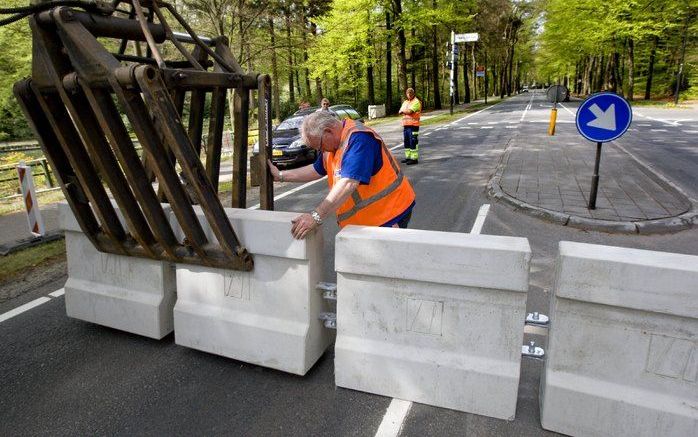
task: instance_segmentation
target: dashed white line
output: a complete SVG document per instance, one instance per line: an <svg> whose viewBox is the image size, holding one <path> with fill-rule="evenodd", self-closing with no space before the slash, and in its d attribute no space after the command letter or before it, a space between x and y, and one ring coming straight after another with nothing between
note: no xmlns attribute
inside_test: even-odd
<svg viewBox="0 0 698 437"><path fill-rule="evenodd" d="M474 223L472 228L470 232L472 234L480 234L484 225L484 223L490 208L490 204L483 204L480 208L478 212Z"/></svg>
<svg viewBox="0 0 698 437"><path fill-rule="evenodd" d="M50 301L52 299L44 296L36 299L7 312L1 315L0 316L0 322L5 321L25 312L33 308L43 304Z"/></svg>
<svg viewBox="0 0 698 437"><path fill-rule="evenodd" d="M393 399L390 404L380 425L375 435L377 437L393 437L397 436L402 428L404 420L409 412L413 402L397 399Z"/></svg>
<svg viewBox="0 0 698 437"><path fill-rule="evenodd" d="M65 293L65 289L63 288L60 289L55 291L51 293L49 293L49 296L56 298L64 295Z"/></svg>
<svg viewBox="0 0 698 437"><path fill-rule="evenodd" d="M651 129L651 132L667 132L667 130L665 129Z"/></svg>
<svg viewBox="0 0 698 437"><path fill-rule="evenodd" d="M698 130L682 130L682 132L686 133L697 134L698 134Z"/></svg>
<svg viewBox="0 0 698 437"><path fill-rule="evenodd" d="M516 126L504 126L508 129L516 129L518 128L517 124Z"/></svg>
<svg viewBox="0 0 698 437"><path fill-rule="evenodd" d="M481 126L480 129L493 129L493 126Z"/></svg>

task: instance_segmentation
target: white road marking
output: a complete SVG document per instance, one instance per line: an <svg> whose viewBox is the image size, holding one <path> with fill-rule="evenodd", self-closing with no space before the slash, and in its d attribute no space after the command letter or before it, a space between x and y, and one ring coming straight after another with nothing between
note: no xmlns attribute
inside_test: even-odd
<svg viewBox="0 0 698 437"><path fill-rule="evenodd" d="M493 121L495 122L488 122L486 123L492 125L500 123L497 121Z"/></svg>
<svg viewBox="0 0 698 437"><path fill-rule="evenodd" d="M667 130L665 129L651 129L651 132L667 132Z"/></svg>
<svg viewBox="0 0 698 437"><path fill-rule="evenodd" d="M0 315L0 322L10 319L33 308L43 304L51 300L51 298L47 297L40 297L5 313Z"/></svg>
<svg viewBox="0 0 698 437"><path fill-rule="evenodd" d="M480 129L493 129L493 127L491 126L481 126Z"/></svg>
<svg viewBox="0 0 698 437"><path fill-rule="evenodd" d="M469 122L468 125L475 125L478 123L474 122Z"/></svg>
<svg viewBox="0 0 698 437"><path fill-rule="evenodd" d="M641 117L646 118L650 120L656 121L667 124L668 125L676 127L681 125L678 122L655 118L650 116L647 116L639 112L636 111L632 113L638 115Z"/></svg>
<svg viewBox="0 0 698 437"><path fill-rule="evenodd" d="M675 143L688 143L688 141L682 140L675 140Z"/></svg>
<svg viewBox="0 0 698 437"><path fill-rule="evenodd" d="M506 126L507 129L517 129L518 127L518 125L514 126Z"/></svg>
<svg viewBox="0 0 698 437"><path fill-rule="evenodd" d="M574 116L576 117L576 114L569 109L561 103L558 104L569 113Z"/></svg>
<svg viewBox="0 0 698 437"><path fill-rule="evenodd" d="M427 136L431 134L431 132L426 132L428 133L425 133L421 136Z"/></svg>
<svg viewBox="0 0 698 437"><path fill-rule="evenodd" d="M412 407L412 402L398 399L393 399L390 404L378 429L375 435L377 437L395 437L400 433L404 420Z"/></svg>
<svg viewBox="0 0 698 437"><path fill-rule="evenodd" d="M534 96L534 94L532 94L529 102L524 110L522 115L519 121L523 121L529 109L531 108Z"/></svg>
<svg viewBox="0 0 698 437"><path fill-rule="evenodd" d="M483 204L480 208L478 212L474 223L472 228L470 232L472 234L480 234L484 225L484 223L490 208L490 204Z"/></svg>
<svg viewBox="0 0 698 437"><path fill-rule="evenodd" d="M697 134L698 134L698 130L682 130L682 132L686 133Z"/></svg>
<svg viewBox="0 0 698 437"><path fill-rule="evenodd" d="M55 291L51 293L49 293L49 296L56 298L64 295L65 293L65 289L63 288L60 289Z"/></svg>
<svg viewBox="0 0 698 437"><path fill-rule="evenodd" d="M638 124L638 126L643 127L650 127L653 125L649 124Z"/></svg>

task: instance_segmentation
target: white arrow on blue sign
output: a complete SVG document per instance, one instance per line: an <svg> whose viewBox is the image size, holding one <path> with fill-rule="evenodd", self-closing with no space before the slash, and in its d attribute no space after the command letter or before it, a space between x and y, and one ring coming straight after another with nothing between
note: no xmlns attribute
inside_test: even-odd
<svg viewBox="0 0 698 437"><path fill-rule="evenodd" d="M580 134L591 141L602 143L612 141L622 136L628 129L632 121L632 109L629 103L623 97L611 92L603 92L592 95L588 98L579 106L576 116L576 125Z"/></svg>

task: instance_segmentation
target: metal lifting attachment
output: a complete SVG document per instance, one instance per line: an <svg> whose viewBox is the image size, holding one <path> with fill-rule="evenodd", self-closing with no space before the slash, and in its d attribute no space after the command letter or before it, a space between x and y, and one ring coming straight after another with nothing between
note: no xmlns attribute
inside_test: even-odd
<svg viewBox="0 0 698 437"><path fill-rule="evenodd" d="M233 109L234 121L232 207L246 207L248 120L251 90L258 90L259 114L260 160L264 170L270 151L270 76L244 73L230 51L225 37L209 39L198 36L172 6L159 0L115 0L111 2L58 1L34 5L29 19L33 41L32 76L15 84L14 92L52 168L82 230L98 250L108 253L250 271L253 267L252 257L240 243L217 195L227 90L234 89ZM273 209L273 180L266 170L261 185L261 209ZM184 234L183 241L177 238L160 203L169 204ZM206 101L210 101L208 130L205 145L205 164L200 160ZM213 236L207 236L197 217L193 204L198 204L212 230ZM165 19L166 14L176 20L185 33L173 32ZM101 42L105 37L121 40L108 45L119 49L113 54ZM141 158L128 131L134 132L143 150ZM112 196L123 217L123 226L108 193ZM176 50L167 50L172 56L165 57L164 44L172 44ZM189 117L185 128L182 118L185 112Z"/></svg>

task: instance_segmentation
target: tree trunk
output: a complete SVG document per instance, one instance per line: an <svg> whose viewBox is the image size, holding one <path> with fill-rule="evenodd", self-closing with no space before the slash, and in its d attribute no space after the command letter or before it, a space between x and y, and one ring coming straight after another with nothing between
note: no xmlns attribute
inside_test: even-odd
<svg viewBox="0 0 698 437"><path fill-rule="evenodd" d="M507 89L507 95L511 97L512 91L512 76L513 64L515 45L515 41L512 41L512 43L509 56L508 66Z"/></svg>
<svg viewBox="0 0 698 437"><path fill-rule="evenodd" d="M403 26L401 25L397 28L398 44L398 83L400 92L404 92L407 88L407 71L406 48L406 38ZM402 11L402 0L392 0L393 14L396 22L400 22Z"/></svg>
<svg viewBox="0 0 698 437"><path fill-rule="evenodd" d="M628 41L628 92L627 99L632 102L634 95L634 41L631 37Z"/></svg>
<svg viewBox="0 0 698 437"><path fill-rule="evenodd" d="M374 80L374 76L373 63L371 59L367 65L366 69L367 87L368 101L368 105L375 105ZM367 42L369 47L373 46L371 35L371 27L370 16L370 9L367 13L368 32L367 33Z"/></svg>
<svg viewBox="0 0 698 437"><path fill-rule="evenodd" d="M470 86L468 76L467 51L463 49L463 67L464 89L464 103L470 103L471 97Z"/></svg>
<svg viewBox="0 0 698 437"><path fill-rule="evenodd" d="M288 62L289 71L288 74L289 98L289 102L295 103L294 85L293 64L293 59L292 46L291 35L290 12L287 8L284 11L285 16L285 20L287 40Z"/></svg>
<svg viewBox="0 0 698 437"><path fill-rule="evenodd" d="M611 63L611 82L610 87L611 91L617 93L619 88L619 74L618 69L620 56L618 52L614 52ZM621 95L622 93L622 86L621 88Z"/></svg>
<svg viewBox="0 0 698 437"><path fill-rule="evenodd" d="M473 100L477 100L478 90L477 91L478 85L478 83L476 69L477 63L476 65L475 50L475 44L473 44L471 54L472 52L472 67L473 89Z"/></svg>
<svg viewBox="0 0 698 437"><path fill-rule="evenodd" d="M650 55L648 70L647 82L646 83L644 99L649 100L651 96L651 90L654 70L654 66L656 54L656 51L659 39L656 35L653 41L653 43Z"/></svg>
<svg viewBox="0 0 698 437"><path fill-rule="evenodd" d="M386 105L386 115L393 114L392 109L393 104L392 99L393 95L392 78L392 50L391 46L392 42L390 13L386 12L385 16L386 22L386 29L387 33L386 44L386 99L385 103Z"/></svg>
<svg viewBox="0 0 698 437"><path fill-rule="evenodd" d="M275 115L275 119L280 120L280 98L279 81L275 37L274 22L272 18L267 19L270 32L271 53L272 69L272 99L273 111Z"/></svg>
<svg viewBox="0 0 698 437"><path fill-rule="evenodd" d="M437 32L437 26L432 24L432 71L431 75L433 79L433 89L434 109L442 109L441 100L439 79L439 50ZM432 7L435 11L437 6L436 0L432 0Z"/></svg>

